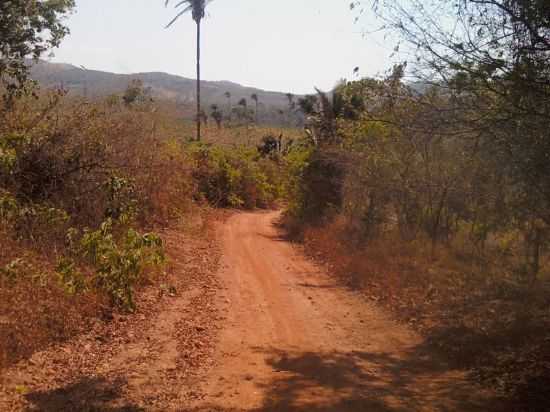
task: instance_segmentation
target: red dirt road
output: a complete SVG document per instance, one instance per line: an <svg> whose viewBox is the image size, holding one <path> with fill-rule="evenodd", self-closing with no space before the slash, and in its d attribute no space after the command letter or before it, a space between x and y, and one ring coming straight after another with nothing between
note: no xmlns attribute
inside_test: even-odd
<svg viewBox="0 0 550 412"><path fill-rule="evenodd" d="M211 231L204 239L191 238L176 230L167 232L164 236L171 259L170 272L164 282L173 286L175 293L166 294L160 285L152 285L140 293L139 311L132 315L118 315L110 321L97 321L88 332L71 340L48 348L0 373L0 411L112 411L140 412L145 411L287 411L306 412L393 411L508 411L496 406L489 393L468 382L463 372L452 370L434 355L420 337L406 326L396 323L383 311L359 293L346 289L303 256L298 249L282 239L274 223L280 215L276 212L264 213L240 213L217 225L217 241Z"/></svg>
<svg viewBox="0 0 550 412"><path fill-rule="evenodd" d="M220 307L226 318L217 349L215 365L203 383L204 400L197 405L197 410L280 411L484 411L496 409L490 400L490 395L467 381L463 372L451 370L446 364L432 356L420 337L407 327L396 323L380 309L355 292L346 289L305 258L293 247L282 239L274 223L280 215L276 212L236 214L217 231L223 243L223 256L219 274L225 287L218 298Z"/></svg>

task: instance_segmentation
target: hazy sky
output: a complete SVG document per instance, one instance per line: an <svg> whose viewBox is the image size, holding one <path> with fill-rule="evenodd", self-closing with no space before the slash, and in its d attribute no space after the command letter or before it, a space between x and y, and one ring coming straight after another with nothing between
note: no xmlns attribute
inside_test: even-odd
<svg viewBox="0 0 550 412"><path fill-rule="evenodd" d="M203 24L202 59L202 78L208 80L227 80L264 89L298 93L311 93L314 86L329 90L340 78L352 78L353 67L359 66L361 75L374 75L388 68L392 44L385 44L382 35L364 37L362 31L374 29L375 24L365 19L354 25L354 15L349 8L349 0L214 0L209 7L207 17ZM93 69L124 73L159 71L195 78L195 25L188 13L169 29L163 29L174 14L174 8L164 8L164 0L77 0L76 12L68 19L71 34L54 53L53 61L71 63Z"/></svg>

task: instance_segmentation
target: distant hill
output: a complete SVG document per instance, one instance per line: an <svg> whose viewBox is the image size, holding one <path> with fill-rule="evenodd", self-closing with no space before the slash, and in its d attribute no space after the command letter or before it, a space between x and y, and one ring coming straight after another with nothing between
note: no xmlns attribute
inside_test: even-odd
<svg viewBox="0 0 550 412"><path fill-rule="evenodd" d="M156 72L129 74L118 74L94 70L85 70L70 64L51 63L40 61L31 65L31 78L37 81L44 87L62 87L73 95L86 95L90 97L100 97L124 92L130 82L135 79L141 80L145 87L150 87L154 98L173 101L177 103L190 105L195 102L195 96L196 84L195 80L171 74ZM223 108L227 107L228 101L224 94L230 92L232 104L236 105L240 99L246 98L251 106L255 106L250 97L254 93L258 95L266 116L276 117L279 109L288 110L288 100L285 93L269 91L244 86L228 81L202 81L201 96L204 108L217 103Z"/></svg>

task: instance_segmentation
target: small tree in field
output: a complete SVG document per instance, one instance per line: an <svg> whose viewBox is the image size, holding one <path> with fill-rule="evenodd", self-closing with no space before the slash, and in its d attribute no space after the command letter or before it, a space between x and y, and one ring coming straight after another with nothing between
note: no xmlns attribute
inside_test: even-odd
<svg viewBox="0 0 550 412"><path fill-rule="evenodd" d="M288 102L288 125L290 126L292 122L292 115L296 107L296 104L294 100L294 95L291 93L287 93L286 95Z"/></svg>
<svg viewBox="0 0 550 412"><path fill-rule="evenodd" d="M224 94L227 100L227 116L228 120L231 120L232 105L231 100L231 93L228 91L227 90Z"/></svg>
<svg viewBox="0 0 550 412"><path fill-rule="evenodd" d="M223 114L222 113L219 109L218 105L214 104L212 104L211 107L211 117L213 118L217 125L218 129L221 128L223 118Z"/></svg>
<svg viewBox="0 0 550 412"><path fill-rule="evenodd" d="M259 98L257 94L255 93L251 95L251 99L255 102L255 120L256 126L258 123L258 112Z"/></svg>

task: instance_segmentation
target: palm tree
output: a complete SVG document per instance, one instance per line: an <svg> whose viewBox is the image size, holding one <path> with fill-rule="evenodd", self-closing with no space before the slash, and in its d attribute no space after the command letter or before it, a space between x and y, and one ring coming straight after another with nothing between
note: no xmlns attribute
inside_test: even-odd
<svg viewBox="0 0 550 412"><path fill-rule="evenodd" d="M224 95L227 99L228 103L228 119L231 120L231 113L232 109L231 98L231 93L228 91L227 90L224 94Z"/></svg>
<svg viewBox="0 0 550 412"><path fill-rule="evenodd" d="M256 126L258 123L258 111L259 99L257 94L255 93L251 95L251 99L254 101L256 106L255 111L255 120Z"/></svg>
<svg viewBox="0 0 550 412"><path fill-rule="evenodd" d="M197 45L196 49L197 55L196 54L197 76L197 113L196 117L197 133L197 140L200 141L201 137L201 110L200 87L200 48L201 26L201 22L205 15L206 6L213 0L181 0L176 4L175 8L183 8L166 27L170 27L177 19L187 12L191 12L193 20L196 22L197 28ZM170 0L165 0L165 6L168 6Z"/></svg>
<svg viewBox="0 0 550 412"><path fill-rule="evenodd" d="M217 104L213 104L210 106L211 110L211 116L216 122L218 129L220 129L222 124L223 116L222 112L219 109L219 108Z"/></svg>
<svg viewBox="0 0 550 412"><path fill-rule="evenodd" d="M232 109L238 119L246 124L247 128L249 123L253 120L252 117L252 110L248 110L248 103L246 99L247 98L241 98L238 102L236 107Z"/></svg>
<svg viewBox="0 0 550 412"><path fill-rule="evenodd" d="M294 95L291 93L287 93L286 96L288 100L289 107L288 112L288 124L290 127L291 123L291 117L296 105L294 101Z"/></svg>
<svg viewBox="0 0 550 412"><path fill-rule="evenodd" d="M291 93L286 93L285 95L287 98L289 102L289 105L291 105L294 100L294 95Z"/></svg>

